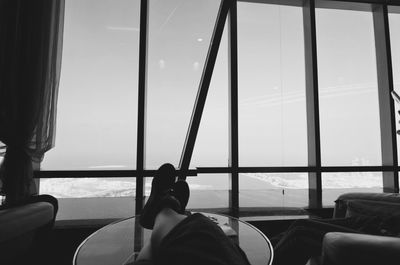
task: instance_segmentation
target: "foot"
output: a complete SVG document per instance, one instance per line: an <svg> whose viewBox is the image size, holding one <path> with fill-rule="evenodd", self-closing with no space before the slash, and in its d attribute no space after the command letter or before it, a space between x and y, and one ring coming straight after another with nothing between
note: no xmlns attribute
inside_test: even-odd
<svg viewBox="0 0 400 265"><path fill-rule="evenodd" d="M154 225L155 218L159 211L166 207L170 208L178 212L182 207L177 199L171 195L172 190L175 180L176 172L174 167L170 164L163 164L158 170L153 178L151 192L149 198L144 207L140 216L140 223L144 228L148 229L152 229Z"/></svg>
<svg viewBox="0 0 400 265"><path fill-rule="evenodd" d="M182 180L178 180L173 186L173 188L172 195L179 201L181 208L180 206L180 211L177 213L183 214L185 213L185 209L187 205L189 199L190 193L189 187L186 181Z"/></svg>

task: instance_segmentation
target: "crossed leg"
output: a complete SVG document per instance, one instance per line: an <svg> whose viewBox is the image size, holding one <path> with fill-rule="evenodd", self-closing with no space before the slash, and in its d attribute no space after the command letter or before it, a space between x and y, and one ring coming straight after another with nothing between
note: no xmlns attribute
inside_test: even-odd
<svg viewBox="0 0 400 265"><path fill-rule="evenodd" d="M153 260L154 253L157 253L160 244L166 235L178 224L188 216L179 214L175 211L169 208L163 208L157 215L155 219L154 228L153 228L150 240L146 242L144 246L138 255L137 260Z"/></svg>

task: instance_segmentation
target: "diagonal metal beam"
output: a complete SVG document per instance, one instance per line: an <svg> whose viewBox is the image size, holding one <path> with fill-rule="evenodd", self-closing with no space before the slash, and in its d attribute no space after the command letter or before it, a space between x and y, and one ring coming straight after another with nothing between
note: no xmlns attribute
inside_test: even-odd
<svg viewBox="0 0 400 265"><path fill-rule="evenodd" d="M194 108L186 137L185 142L180 161L180 168L183 172L189 169L191 159L197 135L203 111L208 92L209 87L218 52L219 47L221 40L227 15L232 5L235 0L222 0L218 14L211 41L201 79L196 99ZM185 173L179 177L182 179L186 178Z"/></svg>

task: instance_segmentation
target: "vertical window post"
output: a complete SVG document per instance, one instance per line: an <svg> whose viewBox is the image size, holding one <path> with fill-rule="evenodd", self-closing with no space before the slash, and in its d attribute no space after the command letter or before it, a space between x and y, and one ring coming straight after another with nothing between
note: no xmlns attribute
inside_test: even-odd
<svg viewBox="0 0 400 265"><path fill-rule="evenodd" d="M319 115L318 79L316 34L315 15L315 0L306 0L303 7L304 40L305 58L306 90L307 129L308 155L308 166L317 168L315 172L309 172L309 208L322 208L322 191L321 168L320 134Z"/></svg>
<svg viewBox="0 0 400 265"><path fill-rule="evenodd" d="M239 179L238 166L239 168L238 159L238 63L237 40L237 2L234 1L229 12L229 28L229 42L228 40L229 49L229 100L229 166L231 170L230 181L230 187L229 206L231 211L231 215L237 217L239 216Z"/></svg>
<svg viewBox="0 0 400 265"><path fill-rule="evenodd" d="M390 38L388 16L388 10L387 5L373 5L373 14L375 41L377 70L379 105L380 123L381 135L381 144L382 166L394 166L395 170L383 172L383 186L384 192L399 192L398 174L397 165L397 148L394 104L390 94L393 89L393 79L391 55Z"/></svg>
<svg viewBox="0 0 400 265"><path fill-rule="evenodd" d="M148 29L148 0L141 0L140 15L140 29L139 52L139 67L138 90L138 112L137 135L137 166L136 189L136 209L136 214L140 213L144 205L144 194L145 180L144 176L145 156L145 137L146 115L146 96L147 74L147 51Z"/></svg>

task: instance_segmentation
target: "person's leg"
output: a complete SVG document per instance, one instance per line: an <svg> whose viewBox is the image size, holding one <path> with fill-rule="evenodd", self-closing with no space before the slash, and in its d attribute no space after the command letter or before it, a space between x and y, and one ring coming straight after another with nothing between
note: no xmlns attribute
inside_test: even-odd
<svg viewBox="0 0 400 265"><path fill-rule="evenodd" d="M148 261L152 262L153 260L152 248L151 244L151 240L145 242L144 246L143 246L138 255L136 259L136 262L141 261Z"/></svg>
<svg viewBox="0 0 400 265"><path fill-rule="evenodd" d="M186 215L178 214L176 211L169 208L165 208L159 212L155 220L155 222L151 236L151 242L152 248L154 253L156 253L161 242L166 235L178 224L187 217Z"/></svg>
<svg viewBox="0 0 400 265"><path fill-rule="evenodd" d="M178 224L188 216L180 214L179 215L176 211L169 208L163 208L157 215L155 219L154 226L152 231L150 240L148 240L140 251L136 261L152 261L154 253L156 253L161 242L168 233Z"/></svg>
<svg viewBox="0 0 400 265"><path fill-rule="evenodd" d="M148 229L152 229L151 239L147 242L141 250L136 260L139 261L149 261L153 260L155 251L159 247L160 243L167 234L181 221L187 217L179 213L184 213L186 205L187 205L190 193L188 184L184 181L175 182L176 171L171 164L163 164L158 170L153 179L151 193L149 198L144 208L140 217L140 222L143 227Z"/></svg>

